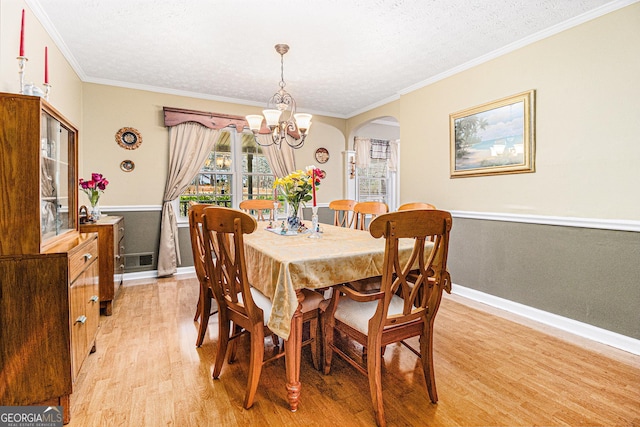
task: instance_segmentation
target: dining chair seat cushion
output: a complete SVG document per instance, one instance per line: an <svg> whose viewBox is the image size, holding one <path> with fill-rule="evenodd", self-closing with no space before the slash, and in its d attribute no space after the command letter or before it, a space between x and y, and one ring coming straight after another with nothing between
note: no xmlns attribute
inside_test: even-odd
<svg viewBox="0 0 640 427"><path fill-rule="evenodd" d="M318 308L320 303L324 300L323 294L310 289L303 289L303 293L305 297L302 303L302 310L301 308L302 313L306 313L310 311L314 310Z"/></svg>
<svg viewBox="0 0 640 427"><path fill-rule="evenodd" d="M271 315L272 307L271 300L259 291L258 289L251 287L250 290L254 301L256 305L263 310L264 324L266 325ZM323 295L312 290L304 289L305 298L302 304L302 314L318 308L319 304L324 300ZM241 292L238 296L239 302L242 303L242 295Z"/></svg>
<svg viewBox="0 0 640 427"><path fill-rule="evenodd" d="M250 290L253 299L256 306L263 310L264 325L266 325L270 317L272 309L272 304L270 299L263 294L257 289L251 287ZM238 300L242 305L242 293L238 293Z"/></svg>
<svg viewBox="0 0 640 427"><path fill-rule="evenodd" d="M378 305L378 301L360 302L344 297L339 300L335 313L335 319L349 326L366 335L368 330L368 325L369 321L374 315ZM391 299L388 312L388 316L402 313L404 300L396 295L393 295Z"/></svg>

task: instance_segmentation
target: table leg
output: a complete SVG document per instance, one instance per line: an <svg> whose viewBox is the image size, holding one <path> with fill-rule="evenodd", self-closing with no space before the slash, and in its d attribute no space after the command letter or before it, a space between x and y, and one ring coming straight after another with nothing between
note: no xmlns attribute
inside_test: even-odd
<svg viewBox="0 0 640 427"><path fill-rule="evenodd" d="M301 290L297 290L296 293L299 303L292 319L289 339L285 341L285 353L287 398L289 402L291 412L297 411L301 389L300 376L301 355L302 333L302 314L301 309L304 296Z"/></svg>

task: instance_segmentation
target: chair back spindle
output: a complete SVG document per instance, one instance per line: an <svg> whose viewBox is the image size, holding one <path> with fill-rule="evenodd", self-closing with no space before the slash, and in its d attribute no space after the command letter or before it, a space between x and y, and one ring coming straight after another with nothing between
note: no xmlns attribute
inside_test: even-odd
<svg viewBox="0 0 640 427"><path fill-rule="evenodd" d="M352 228L355 216L354 212L354 208L357 203L355 200L345 199L335 200L330 202L329 207L331 209L334 211L334 221L333 225L348 228Z"/></svg>
<svg viewBox="0 0 640 427"><path fill-rule="evenodd" d="M355 216L354 225L356 229L364 230L368 230L368 223L376 217L389 211L387 203L372 201L367 202L359 202L354 207Z"/></svg>
<svg viewBox="0 0 640 427"><path fill-rule="evenodd" d="M203 213L205 208L213 206L209 204L194 204L189 207L188 213L190 238L196 276L200 285L199 297L194 318L194 322L200 320L196 342L196 346L200 347L203 341L207 328L210 315L215 313L211 313L212 302L213 294L209 276L206 271L205 262L206 255L203 231Z"/></svg>
<svg viewBox="0 0 640 427"><path fill-rule="evenodd" d="M250 214L254 214L257 221L264 221L269 220L274 221L276 214L274 207L274 201L269 199L253 199L251 200L244 200L239 204L239 208L245 212ZM268 218L265 218L265 212L269 213L268 214Z"/></svg>

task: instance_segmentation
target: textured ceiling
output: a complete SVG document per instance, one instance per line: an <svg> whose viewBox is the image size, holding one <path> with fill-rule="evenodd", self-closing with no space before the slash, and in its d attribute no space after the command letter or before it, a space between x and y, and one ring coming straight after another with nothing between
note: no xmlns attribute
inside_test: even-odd
<svg viewBox="0 0 640 427"><path fill-rule="evenodd" d="M278 88L280 77L280 58L273 46L278 43L290 44L290 51L284 57L284 78L301 111L347 118L451 73L637 1L635 0L239 0L26 0L83 81L138 88L262 106Z"/></svg>

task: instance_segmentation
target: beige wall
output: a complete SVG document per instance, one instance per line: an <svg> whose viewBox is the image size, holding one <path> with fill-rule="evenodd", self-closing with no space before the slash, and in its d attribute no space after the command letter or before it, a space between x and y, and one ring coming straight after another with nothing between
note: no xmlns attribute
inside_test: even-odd
<svg viewBox="0 0 640 427"><path fill-rule="evenodd" d="M85 84L83 93L85 142L81 176L96 172L103 173L110 181L110 186L101 198L101 204L109 206L161 205L168 166L168 130L164 125L163 106L237 115L256 114L259 108L201 99L95 84ZM328 176L318 193L318 200L322 203L340 197L342 176L340 152L344 144L344 120L314 116L310 133L303 148L295 151L297 167L301 168L314 163L314 151L322 145L330 151L330 160L322 166ZM115 134L121 127L134 127L142 134L143 142L137 150L125 150L115 142ZM135 163L135 169L128 173L120 170L120 163L127 158Z"/></svg>
<svg viewBox="0 0 640 427"><path fill-rule="evenodd" d="M611 219L640 220L640 193L637 187L640 182L640 121L637 116L640 109L640 4L634 4L403 96L391 107L386 105L348 120L348 130L373 117L390 115L399 119L401 134L401 201L422 200L431 202L444 209L455 210ZM537 90L536 172L525 174L449 179L449 114L530 89Z"/></svg>
<svg viewBox="0 0 640 427"><path fill-rule="evenodd" d="M24 1L20 0L1 0L0 8L0 92L19 93L18 61L20 34L21 12L25 8L25 55L28 59L25 69L25 83L32 83L43 89L44 75L44 48L48 46L49 81L52 86L49 100L52 105L78 127L81 126L83 108L81 102L82 82L66 60L56 45ZM82 131L80 137L82 143Z"/></svg>

